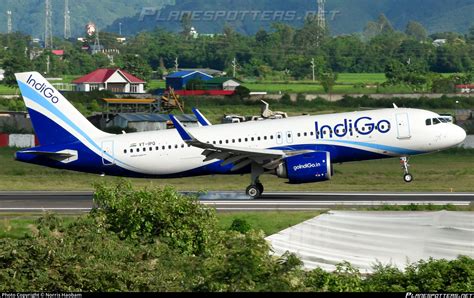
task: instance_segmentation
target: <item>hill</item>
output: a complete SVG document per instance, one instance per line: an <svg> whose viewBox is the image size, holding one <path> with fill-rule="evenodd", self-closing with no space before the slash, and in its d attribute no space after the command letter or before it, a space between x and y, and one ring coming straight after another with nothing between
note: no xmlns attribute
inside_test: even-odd
<svg viewBox="0 0 474 298"><path fill-rule="evenodd" d="M142 7L152 6L160 8L166 3L174 3L174 0L129 0L125 1L119 0L69 0L69 8L71 16L71 29L73 36L82 36L85 31L85 25L90 21L94 22L101 29L109 26L118 18L134 16L137 12L141 11ZM7 19L5 13L8 10L12 10L13 30L29 34L40 39L44 36L45 8L45 0L0 0L0 10L3 15L0 19L0 32L7 32ZM64 20L64 0L51 0L53 10L52 17L54 35L59 36L63 36ZM114 32L118 32L119 28L117 23L117 28L108 28Z"/></svg>
<svg viewBox="0 0 474 298"><path fill-rule="evenodd" d="M192 23L200 33L220 33L225 24L229 24L239 32L245 34L254 34L261 28L267 29L271 26L272 20L285 22L295 26L302 25L305 14L317 11L316 1L300 0L261 0L257 1L247 0L176 0L175 5L170 5L166 7L159 13L141 18L138 14L132 17L125 17L117 20L111 28L116 27L118 22L125 24L129 33L151 29L158 26L173 31L180 31L181 25L175 16L186 11L196 11L195 19ZM328 0L326 4L326 15L332 34L349 34L363 31L367 22L375 19L383 12L391 21L395 28L403 31L408 21L414 20L423 24L430 33L447 31L466 32L470 26L474 25L472 15L474 15L474 0ZM202 14L203 11L209 13L208 18ZM219 16L224 10L225 16ZM283 17L277 13L284 12ZM250 12L245 17L244 12ZM252 12L259 12L255 16Z"/></svg>
<svg viewBox="0 0 474 298"><path fill-rule="evenodd" d="M109 0L79 0L70 2L72 35L78 36L83 34L85 24L89 21L94 21L103 31L118 32L120 22L124 34L135 34L140 31L153 29L158 26L175 32L180 30L181 26L178 16L190 11L199 12L192 24L200 33L220 33L225 24L229 24L239 32L246 34L253 34L261 28L270 28L272 21L281 21L296 26L301 25L306 14L317 10L316 1L312 0L150 0L129 0L125 1ZM327 0L326 7L328 21L332 34L348 34L362 31L367 22L375 19L380 13L384 13L398 30L403 30L409 20L415 20L421 23L431 32L449 31L466 32L470 26L474 25L474 0ZM1 0L0 11L13 10L13 30L30 34L35 37L42 37L44 29L44 0ZM64 0L52 0L54 35L62 36L64 24L63 20ZM7 27L5 16L0 21L0 32L5 32ZM152 10L143 10L151 6Z"/></svg>

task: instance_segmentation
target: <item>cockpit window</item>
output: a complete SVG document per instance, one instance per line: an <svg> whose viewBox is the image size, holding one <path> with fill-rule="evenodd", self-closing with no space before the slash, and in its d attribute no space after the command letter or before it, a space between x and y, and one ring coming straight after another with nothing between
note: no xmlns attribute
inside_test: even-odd
<svg viewBox="0 0 474 298"><path fill-rule="evenodd" d="M432 125L432 119L426 119L426 125L428 126Z"/></svg>
<svg viewBox="0 0 474 298"><path fill-rule="evenodd" d="M437 118L433 118L433 125L439 124L442 122Z"/></svg>
<svg viewBox="0 0 474 298"><path fill-rule="evenodd" d="M443 123L448 123L449 121L445 118L439 118L439 120Z"/></svg>

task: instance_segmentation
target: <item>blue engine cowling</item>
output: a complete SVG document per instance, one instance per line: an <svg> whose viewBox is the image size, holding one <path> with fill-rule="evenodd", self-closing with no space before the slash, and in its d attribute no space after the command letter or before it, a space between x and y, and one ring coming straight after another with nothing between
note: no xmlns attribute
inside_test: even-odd
<svg viewBox="0 0 474 298"><path fill-rule="evenodd" d="M313 152L286 158L279 166L276 172L278 177L283 178L288 178L290 183L297 184L319 182L330 180L332 176L332 170L331 166L330 153L325 151L320 152Z"/></svg>

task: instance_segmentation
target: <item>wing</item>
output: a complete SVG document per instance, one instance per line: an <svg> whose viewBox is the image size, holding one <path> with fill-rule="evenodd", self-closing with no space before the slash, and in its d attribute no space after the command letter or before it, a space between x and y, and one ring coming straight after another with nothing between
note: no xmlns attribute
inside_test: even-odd
<svg viewBox="0 0 474 298"><path fill-rule="evenodd" d="M211 144L207 142L203 142L199 140L187 131L180 121L176 119L172 114L170 118L184 142L192 146L203 149L205 150L201 153L205 156L204 162L214 160L222 160L221 166L233 164L232 171L236 171L253 163L260 165L266 169L275 169L285 158L306 153L313 152L309 150L300 150L296 151L288 150L260 149L229 146L219 146Z"/></svg>

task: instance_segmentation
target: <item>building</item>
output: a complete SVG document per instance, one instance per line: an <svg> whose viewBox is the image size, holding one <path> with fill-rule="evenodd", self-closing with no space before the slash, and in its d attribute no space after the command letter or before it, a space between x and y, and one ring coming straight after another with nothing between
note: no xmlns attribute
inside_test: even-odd
<svg viewBox="0 0 474 298"><path fill-rule="evenodd" d="M188 71L180 71L172 73L166 77L166 88L168 89L172 88L175 90L185 90L188 82L192 80L197 80L208 81L214 78L210 75L200 71L186 70Z"/></svg>
<svg viewBox="0 0 474 298"><path fill-rule="evenodd" d="M206 68L182 68L184 69L180 69L180 71L198 71L209 75L214 77L219 76L225 76L227 73L223 71L214 69Z"/></svg>
<svg viewBox="0 0 474 298"><path fill-rule="evenodd" d="M447 39L438 39L434 40L432 44L436 47L438 47L446 44L447 43Z"/></svg>
<svg viewBox="0 0 474 298"><path fill-rule="evenodd" d="M4 69L0 69L0 81L4 81L3 80L5 76L5 72Z"/></svg>
<svg viewBox="0 0 474 298"><path fill-rule="evenodd" d="M145 86L146 82L123 70L115 68L116 69L98 69L82 77L77 79L72 82L75 86L75 91L80 91L89 92L95 90L108 90L115 93L136 93L141 94L145 93Z"/></svg>
<svg viewBox="0 0 474 298"><path fill-rule="evenodd" d="M456 89L457 93L473 93L474 95L474 84L464 84L462 85L456 85Z"/></svg>
<svg viewBox="0 0 474 298"><path fill-rule="evenodd" d="M120 113L115 116L113 120L108 123L108 127L112 126L131 129L135 129L137 132L150 131L163 130L168 129L173 127L172 123L168 115L160 114L142 114L124 113ZM198 123L195 115L178 115L176 116L186 127L197 127Z"/></svg>
<svg viewBox="0 0 474 298"><path fill-rule="evenodd" d="M235 91L236 88L241 85L241 82L236 79L227 77L218 77L212 79L205 82L205 89L208 90L218 90Z"/></svg>

